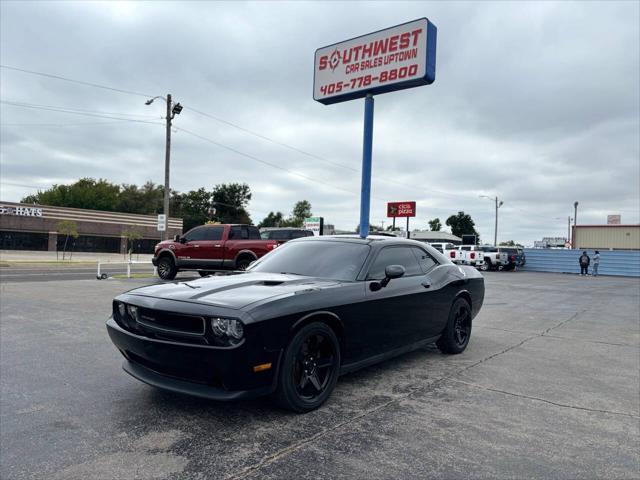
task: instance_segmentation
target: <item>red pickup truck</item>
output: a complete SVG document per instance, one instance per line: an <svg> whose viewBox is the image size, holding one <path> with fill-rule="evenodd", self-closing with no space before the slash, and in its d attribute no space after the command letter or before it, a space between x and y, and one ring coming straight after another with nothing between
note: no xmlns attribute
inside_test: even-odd
<svg viewBox="0 0 640 480"><path fill-rule="evenodd" d="M156 245L152 262L157 268L159 277L166 280L172 280L180 270L198 270L201 276L205 276L212 270L245 270L251 262L261 257L278 246L276 240L262 240L258 228L250 225L212 224L195 227L182 236L176 235L173 240L165 240Z"/></svg>

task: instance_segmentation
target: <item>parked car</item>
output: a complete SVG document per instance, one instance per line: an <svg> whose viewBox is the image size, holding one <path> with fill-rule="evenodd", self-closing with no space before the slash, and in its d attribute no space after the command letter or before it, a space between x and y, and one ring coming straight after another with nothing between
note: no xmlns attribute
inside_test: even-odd
<svg viewBox="0 0 640 480"><path fill-rule="evenodd" d="M298 228L268 228L259 229L262 240L274 240L281 244L293 239L309 236L313 236L314 234L311 230L307 230Z"/></svg>
<svg viewBox="0 0 640 480"><path fill-rule="evenodd" d="M508 256L505 252L500 252L498 248L490 245L486 245L478 247L483 253L485 263L479 268L484 271L495 269L500 270L508 266L509 263Z"/></svg>
<svg viewBox="0 0 640 480"><path fill-rule="evenodd" d="M213 270L245 270L251 263L277 247L278 243L273 240L262 240L257 227L248 225L212 224L195 227L182 236L176 235L173 240L163 241L156 245L152 262L157 268L158 274L162 279L171 280L182 270L198 270L203 277Z"/></svg>
<svg viewBox="0 0 640 480"><path fill-rule="evenodd" d="M306 412L321 406L332 392L339 376L434 342L444 354L462 353L469 343L473 319L483 304L485 287L482 275L472 268L455 265L432 247L416 241L387 237L328 236L303 238L290 241L261 258L244 272L189 281L160 284L135 289L116 297L106 326L110 338L124 357L123 367L126 372L149 385L181 393L217 400L231 400L275 393L276 400L283 406L297 412Z"/></svg>
<svg viewBox="0 0 640 480"><path fill-rule="evenodd" d="M456 245L452 243L444 242L429 242L429 244L437 250L442 253L454 263L458 264L463 263L464 255L462 251L458 250Z"/></svg>
<svg viewBox="0 0 640 480"><path fill-rule="evenodd" d="M508 260L508 264L503 269L511 270L516 267L523 267L526 263L526 259L523 248L513 247L505 247L501 246L496 249L501 253L506 253Z"/></svg>
<svg viewBox="0 0 640 480"><path fill-rule="evenodd" d="M486 270L485 265L485 257L482 248L476 245L462 245L457 247L457 248L461 255L461 263L465 265L469 265L475 267L479 269Z"/></svg>

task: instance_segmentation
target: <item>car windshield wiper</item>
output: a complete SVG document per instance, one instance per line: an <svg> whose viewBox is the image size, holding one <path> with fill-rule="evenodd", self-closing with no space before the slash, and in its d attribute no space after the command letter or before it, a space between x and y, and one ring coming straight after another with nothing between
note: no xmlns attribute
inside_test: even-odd
<svg viewBox="0 0 640 480"><path fill-rule="evenodd" d="M298 273L292 272L280 272L280 274L290 275L305 276L303 275Z"/></svg>

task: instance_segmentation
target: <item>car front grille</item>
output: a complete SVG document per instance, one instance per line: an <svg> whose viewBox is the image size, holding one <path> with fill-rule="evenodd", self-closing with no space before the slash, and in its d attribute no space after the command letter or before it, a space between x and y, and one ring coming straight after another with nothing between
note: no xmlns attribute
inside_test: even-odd
<svg viewBox="0 0 640 480"><path fill-rule="evenodd" d="M187 315L144 308L139 308L138 314L136 320L137 325L145 330L151 330L157 333L174 335L203 336L206 330L206 323L204 317Z"/></svg>

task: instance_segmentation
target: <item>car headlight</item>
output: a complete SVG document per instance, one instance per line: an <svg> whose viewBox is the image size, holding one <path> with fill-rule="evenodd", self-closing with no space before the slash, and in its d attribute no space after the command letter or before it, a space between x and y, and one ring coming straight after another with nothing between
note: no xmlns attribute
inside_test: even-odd
<svg viewBox="0 0 640 480"><path fill-rule="evenodd" d="M118 313L120 317L121 318L125 318L126 314L126 308L125 304L121 302L117 302Z"/></svg>
<svg viewBox="0 0 640 480"><path fill-rule="evenodd" d="M214 334L218 337L224 337L235 340L242 340L244 332L243 325L239 320L234 319L220 318L219 317L211 319L211 326Z"/></svg>
<svg viewBox="0 0 640 480"><path fill-rule="evenodd" d="M126 305L126 309L128 314L131 319L135 320L137 319L138 307L133 305Z"/></svg>

